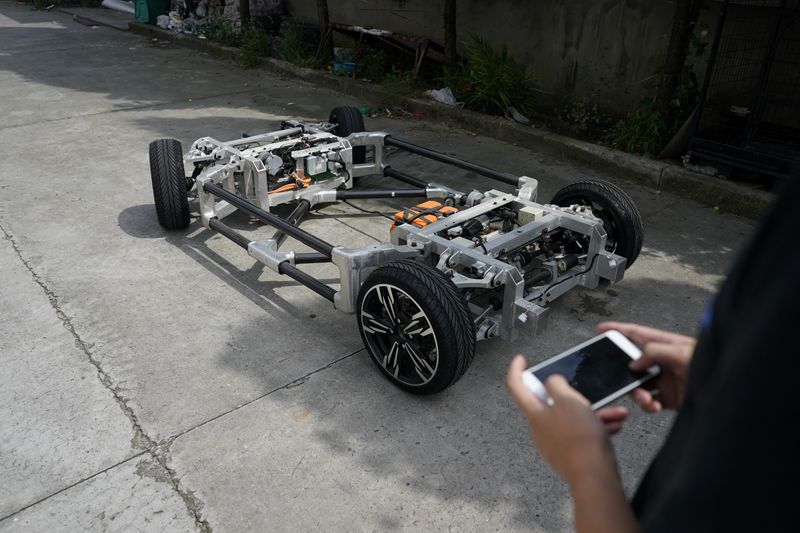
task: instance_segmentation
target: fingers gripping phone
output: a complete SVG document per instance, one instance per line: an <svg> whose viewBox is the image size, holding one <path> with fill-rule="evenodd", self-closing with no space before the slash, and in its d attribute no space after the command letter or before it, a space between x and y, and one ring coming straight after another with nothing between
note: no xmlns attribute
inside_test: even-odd
<svg viewBox="0 0 800 533"><path fill-rule="evenodd" d="M641 357L641 350L619 332L613 330L604 333L530 368L523 373L522 377L525 384L534 394L549 405L554 404L543 384L552 374L560 374L577 390L588 399L593 410L609 403L658 375L660 370L657 364L640 373L631 371L629 367L630 362Z"/></svg>

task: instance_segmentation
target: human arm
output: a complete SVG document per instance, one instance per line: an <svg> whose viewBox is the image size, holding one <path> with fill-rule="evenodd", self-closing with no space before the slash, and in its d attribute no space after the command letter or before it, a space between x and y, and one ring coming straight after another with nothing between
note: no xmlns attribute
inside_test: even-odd
<svg viewBox="0 0 800 533"><path fill-rule="evenodd" d="M635 531L638 524L627 502L618 472L614 453L602 422L592 411L588 401L576 391L560 376L551 376L544 385L554 402L552 406L548 406L536 397L522 382L522 373L525 369L525 359L518 355L511 362L508 375L508 389L511 396L528 419L532 438L541 455L569 486L574 501L576 530L581 533L592 532L620 532Z"/></svg>

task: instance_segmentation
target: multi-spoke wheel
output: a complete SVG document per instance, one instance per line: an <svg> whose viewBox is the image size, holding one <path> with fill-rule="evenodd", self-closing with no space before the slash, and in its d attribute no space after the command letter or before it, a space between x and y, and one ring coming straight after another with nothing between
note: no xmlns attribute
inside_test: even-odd
<svg viewBox="0 0 800 533"><path fill-rule="evenodd" d="M552 199L552 205L567 206L578 204L590 207L594 215L601 219L607 234L606 250L627 258L626 268L630 267L638 256L642 246L644 230L642 220L638 210L632 200L623 190L616 186L600 180L587 180L571 184L559 190Z"/></svg>
<svg viewBox="0 0 800 533"><path fill-rule="evenodd" d="M427 394L441 391L459 379L467 369L474 355L475 331L473 320L466 302L451 281L436 269L418 262L404 260L386 264L371 273L359 291L357 316L359 328L366 347L373 360L386 376L399 387L418 394Z"/></svg>

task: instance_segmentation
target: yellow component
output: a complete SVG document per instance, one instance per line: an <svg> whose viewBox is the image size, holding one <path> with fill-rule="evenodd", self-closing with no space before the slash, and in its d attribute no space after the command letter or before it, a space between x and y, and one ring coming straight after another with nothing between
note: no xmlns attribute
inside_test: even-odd
<svg viewBox="0 0 800 533"><path fill-rule="evenodd" d="M437 201L430 200L394 214L394 223L391 228L392 230L398 225L406 223L410 223L420 228L427 226L429 224L434 223L441 218L451 215L459 211L454 207L445 205Z"/></svg>

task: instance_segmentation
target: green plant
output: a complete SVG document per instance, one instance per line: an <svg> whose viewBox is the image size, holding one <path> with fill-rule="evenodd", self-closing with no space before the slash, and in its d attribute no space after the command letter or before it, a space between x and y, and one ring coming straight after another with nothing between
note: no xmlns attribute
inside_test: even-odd
<svg viewBox="0 0 800 533"><path fill-rule="evenodd" d="M466 106L487 112L504 113L509 106L513 106L523 112L529 111L534 103L536 82L532 73L516 65L505 46L499 51L495 50L488 41L478 36L472 35L465 44L468 59L466 67L463 71L450 72L450 76L457 77L465 90L460 93L456 87L456 96L464 101Z"/></svg>
<svg viewBox="0 0 800 533"><path fill-rule="evenodd" d="M658 155L691 115L699 101L698 82L691 62L684 65L666 111L657 112L654 98L643 99L638 108L615 126L611 136L612 144L620 149L633 153L646 154L654 157ZM702 55L708 42L703 39L709 35L707 31L701 29L699 36L694 33L690 36L689 50L695 58Z"/></svg>
<svg viewBox="0 0 800 533"><path fill-rule="evenodd" d="M441 76L435 80L443 87L449 87L458 101L463 101L472 89L469 76L469 71L466 65L457 65L451 68L444 67Z"/></svg>
<svg viewBox="0 0 800 533"><path fill-rule="evenodd" d="M364 45L357 47L356 54L357 74L362 77L375 82L379 82L383 80L386 75L386 66L388 62L387 54L382 50Z"/></svg>
<svg viewBox="0 0 800 533"><path fill-rule="evenodd" d="M303 32L301 27L293 23L286 22L281 25L280 31L276 39L276 48L279 57L284 60L303 67L311 67L314 63L314 58L308 46L304 40Z"/></svg>
<svg viewBox="0 0 800 533"><path fill-rule="evenodd" d="M612 145L620 149L632 153L647 154L653 156L657 155L663 148L666 142L664 139L667 128L664 118L654 110L654 99L645 97L640 103L638 108L616 124L612 132Z"/></svg>
<svg viewBox="0 0 800 533"><path fill-rule="evenodd" d="M214 41L227 46L237 47L242 45L243 33L238 25L231 21L223 17L210 17L203 27L203 33L209 40Z"/></svg>
<svg viewBox="0 0 800 533"><path fill-rule="evenodd" d="M244 31L240 59L242 66L246 68L252 68L258 65L260 57L268 56L270 52L271 41L271 37L267 32L262 29L250 26Z"/></svg>
<svg viewBox="0 0 800 533"><path fill-rule="evenodd" d="M381 89L376 106L382 108L389 108L398 107L402 102L405 97L413 96L417 92L419 88L410 71L399 71L392 67L391 71L386 74L381 84Z"/></svg>

